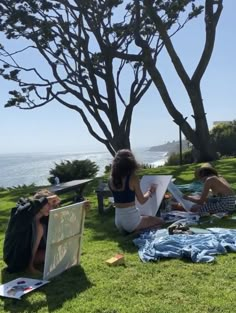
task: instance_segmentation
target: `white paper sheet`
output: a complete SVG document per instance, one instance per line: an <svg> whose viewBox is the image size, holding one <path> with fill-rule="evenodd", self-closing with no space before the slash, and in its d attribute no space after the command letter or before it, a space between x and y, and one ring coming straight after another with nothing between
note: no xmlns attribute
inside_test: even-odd
<svg viewBox="0 0 236 313"><path fill-rule="evenodd" d="M140 204L136 199L136 204L138 208L139 208L142 215L144 215L155 216L157 213L164 196L164 195L171 180L172 176L170 175L144 175L141 180L140 182L140 186L143 193L144 193L149 189L152 184L156 185L156 191L152 196L145 204Z"/></svg>
<svg viewBox="0 0 236 313"><path fill-rule="evenodd" d="M194 203L188 200L183 199L183 194L180 190L174 183L170 182L168 186L168 190L176 200L177 202L181 203L183 207L186 211L190 211L191 207L196 203Z"/></svg>

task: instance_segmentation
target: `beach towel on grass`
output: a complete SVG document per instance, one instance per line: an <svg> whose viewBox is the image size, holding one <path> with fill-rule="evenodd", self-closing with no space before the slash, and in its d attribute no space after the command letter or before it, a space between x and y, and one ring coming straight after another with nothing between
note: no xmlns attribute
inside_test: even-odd
<svg viewBox="0 0 236 313"><path fill-rule="evenodd" d="M187 258L195 262L212 262L216 258L213 256L220 254L225 254L231 251L236 253L236 230L232 229L214 228L207 228L211 233L202 234L184 235L186 234L169 235L167 229L146 232L142 234L137 238L133 240L134 243L139 249L138 253L140 258L143 262L154 261L158 261L162 258Z"/></svg>
<svg viewBox="0 0 236 313"><path fill-rule="evenodd" d="M200 193L202 192L203 187L203 183L200 181L194 181L194 182L187 184L177 185L178 188L183 192Z"/></svg>

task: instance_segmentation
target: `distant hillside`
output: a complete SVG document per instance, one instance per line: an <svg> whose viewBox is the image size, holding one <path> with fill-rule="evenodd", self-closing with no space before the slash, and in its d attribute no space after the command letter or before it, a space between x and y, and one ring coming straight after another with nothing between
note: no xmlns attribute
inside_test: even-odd
<svg viewBox="0 0 236 313"><path fill-rule="evenodd" d="M168 142L165 144L157 146L154 146L150 147L149 151L167 152L170 154L174 152L179 152L179 141L171 141L173 142ZM187 149L188 149L188 141L186 140L182 140L182 149L183 151Z"/></svg>

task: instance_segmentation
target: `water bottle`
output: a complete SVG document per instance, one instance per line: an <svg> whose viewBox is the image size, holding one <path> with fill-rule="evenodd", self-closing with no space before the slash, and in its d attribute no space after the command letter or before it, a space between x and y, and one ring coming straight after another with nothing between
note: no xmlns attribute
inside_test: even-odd
<svg viewBox="0 0 236 313"><path fill-rule="evenodd" d="M60 183L60 181L58 177L55 177L54 179L55 185L59 185Z"/></svg>

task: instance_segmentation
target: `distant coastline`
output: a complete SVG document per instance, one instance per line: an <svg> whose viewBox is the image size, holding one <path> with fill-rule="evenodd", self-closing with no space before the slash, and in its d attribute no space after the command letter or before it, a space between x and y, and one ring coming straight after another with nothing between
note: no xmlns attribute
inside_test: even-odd
<svg viewBox="0 0 236 313"><path fill-rule="evenodd" d="M155 152L167 152L168 155L179 152L180 146L179 141L171 141L173 142L168 142L165 144L150 147L148 151ZM182 140L182 149L183 151L188 149L188 141L186 140Z"/></svg>

